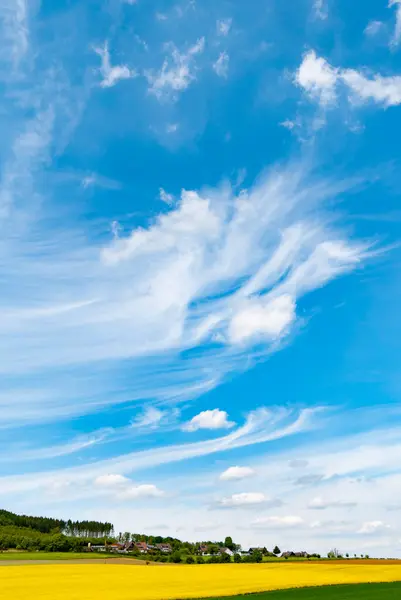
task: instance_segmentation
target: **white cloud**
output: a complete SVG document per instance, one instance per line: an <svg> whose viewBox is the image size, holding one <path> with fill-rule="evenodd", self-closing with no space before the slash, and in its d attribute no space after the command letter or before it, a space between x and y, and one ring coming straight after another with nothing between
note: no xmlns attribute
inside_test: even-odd
<svg viewBox="0 0 401 600"><path fill-rule="evenodd" d="M217 31L218 35L224 36L228 35L231 29L232 23L232 18L225 18L227 19L218 20L216 24Z"/></svg>
<svg viewBox="0 0 401 600"><path fill-rule="evenodd" d="M178 123L169 123L166 128L166 132L169 134L177 132L177 131L179 128L179 127Z"/></svg>
<svg viewBox="0 0 401 600"><path fill-rule="evenodd" d="M228 420L228 415L226 411L222 411L217 409L203 411L194 417L187 423L183 426L183 430L190 432L193 432L202 429L214 430L219 429L225 429L233 427L235 423Z"/></svg>
<svg viewBox="0 0 401 600"><path fill-rule="evenodd" d="M379 534L385 532L389 529L389 526L382 521L378 520L372 521L364 522L361 527L358 531L359 534Z"/></svg>
<svg viewBox="0 0 401 600"><path fill-rule="evenodd" d="M17 68L19 64L26 54L29 47L29 16L28 3L24 0L2 0L0 7L0 31L2 43L2 59L7 61L13 69Z"/></svg>
<svg viewBox="0 0 401 600"><path fill-rule="evenodd" d="M216 61L213 65L213 69L218 76L220 77L227 78L228 74L229 62L229 56L226 51L222 51L224 52L221 52L217 60Z"/></svg>
<svg viewBox="0 0 401 600"><path fill-rule="evenodd" d="M303 431L308 431L314 426L315 410L309 409L299 412L295 412L280 408L275 410L259 409L250 413L242 426L236 428L230 433L220 437L199 442L159 447L147 450L141 450L114 458L56 472L43 472L39 474L0 478L0 488L3 494L14 492L20 492L47 486L58 481L74 481L76 489L79 490L79 486L88 483L92 486L92 481L100 478L100 486L127 484L126 478L120 479L114 476L131 473L159 465L173 463L198 457L275 440ZM108 472L113 475L104 475Z"/></svg>
<svg viewBox="0 0 401 600"><path fill-rule="evenodd" d="M249 477L255 475L255 470L250 467L238 466L231 466L220 475L219 479L223 481L232 481L241 480Z"/></svg>
<svg viewBox="0 0 401 600"><path fill-rule="evenodd" d="M336 97L335 90L338 76L337 72L325 59L318 57L312 49L304 57L300 67L297 72L295 79L298 85L302 87L310 96L324 106L333 103Z"/></svg>
<svg viewBox="0 0 401 600"><path fill-rule="evenodd" d="M287 119L280 123L279 124L279 125L291 131L295 128L297 124L296 121L290 120L291 119Z"/></svg>
<svg viewBox="0 0 401 600"><path fill-rule="evenodd" d="M274 167L245 192L223 188L199 191L183 191L171 209L164 210L141 227L121 230L99 249L97 236L92 244L63 221L63 244L54 245L53 232L43 231L39 244L36 229L7 244L7 264L14 264L14 270L3 273L5 282L0 327L1 373L18 374L18 380L1 397L0 421L8 424L22 420L47 420L92 412L95 408L139 399L143 402L174 402L194 397L217 386L229 374L243 368L246 356L252 358L256 341L265 357L280 348L280 340L295 329L297 323L295 307L302 296L357 268L366 256L366 248L337 228L339 221L327 219L325 203L332 205L338 195L344 196L353 183L321 180L312 175L307 165L290 165L286 168ZM29 129L29 145L23 136L15 146L12 159L4 165L3 174L3 211L13 211L12 195L31 197L30 170L47 157L46 132L52 121L44 118ZM135 376L129 391L118 386L114 370L119 360L127 360ZM178 354L188 348L197 348L197 357L180 362ZM28 374L33 371L41 375L33 386ZM212 348L203 351L204 342L214 340ZM27 286L33 291L29 298L22 292ZM53 367L59 374L44 378ZM95 364L103 360L104 369L99 370ZM77 345L77 335L83 342ZM75 382L72 389L71 372Z"/></svg>
<svg viewBox="0 0 401 600"><path fill-rule="evenodd" d="M321 20L326 20L328 17L328 11L327 0L314 0L313 8L315 17Z"/></svg>
<svg viewBox="0 0 401 600"><path fill-rule="evenodd" d="M382 29L384 25L382 21L374 20L369 22L364 31L365 35L369 37L373 37L379 33Z"/></svg>
<svg viewBox="0 0 401 600"><path fill-rule="evenodd" d="M159 197L161 201L171 206L172 205L174 200L174 196L171 194L166 192L163 188L159 188Z"/></svg>
<svg viewBox="0 0 401 600"><path fill-rule="evenodd" d="M375 75L370 79L356 70L348 69L342 72L342 79L352 92L355 99L360 101L371 100L386 107L397 105L401 104L401 76L392 76L384 77L380 75Z"/></svg>
<svg viewBox="0 0 401 600"><path fill-rule="evenodd" d="M251 506L262 504L270 500L263 493L251 492L240 493L234 494L230 497L222 498L218 503L219 506L225 508L231 508Z"/></svg>
<svg viewBox="0 0 401 600"><path fill-rule="evenodd" d="M118 494L118 498L122 500L134 500L144 498L155 498L163 496L164 492L152 484L143 484L138 486L132 486L128 487L122 491Z"/></svg>
<svg viewBox="0 0 401 600"><path fill-rule="evenodd" d="M334 103L338 84L343 83L350 93L350 100L356 103L370 100L387 107L401 104L401 76L382 76L376 73L370 77L354 69L338 69L331 66L325 59L317 57L316 53L312 50L304 56L301 66L297 72L295 80L305 91L310 97L324 107Z"/></svg>
<svg viewBox="0 0 401 600"><path fill-rule="evenodd" d="M260 517L252 521L251 525L252 527L283 528L290 528L300 526L304 524L304 520L299 516L290 516L276 516Z"/></svg>
<svg viewBox="0 0 401 600"><path fill-rule="evenodd" d="M314 498L309 502L308 507L309 509L324 510L334 507L343 508L351 508L356 506L356 503L354 502L342 500L325 500L319 496Z"/></svg>
<svg viewBox="0 0 401 600"><path fill-rule="evenodd" d="M109 49L106 41L103 48L96 48L95 51L101 58L101 63L100 72L103 78L100 84L100 86L105 88L112 87L118 83L119 81L129 79L137 76L136 71L130 69L125 65L117 65L113 67L111 66Z"/></svg>
<svg viewBox="0 0 401 600"><path fill-rule="evenodd" d="M196 78L196 67L195 62L196 56L202 53L205 47L205 37L200 37L197 42L184 53L180 53L176 47L172 44L167 45L172 49L170 57L166 57L159 72L147 71L145 74L149 84L149 92L153 94L160 100L171 98L175 99L178 92L185 91Z"/></svg>
<svg viewBox="0 0 401 600"><path fill-rule="evenodd" d="M389 0L389 5L388 3L389 8L395 7L395 27L393 36L391 42L393 46L397 46L401 39L401 0Z"/></svg>
<svg viewBox="0 0 401 600"><path fill-rule="evenodd" d="M262 337L273 340L279 338L286 331L296 318L295 301L288 293L266 302L248 299L244 302L243 306L239 307L236 313L231 320L228 333L230 341L235 344L242 343L249 340L249 338Z"/></svg>
<svg viewBox="0 0 401 600"><path fill-rule="evenodd" d="M152 406L149 406L137 417L132 421L131 426L135 428L157 428L165 416L164 412Z"/></svg>
<svg viewBox="0 0 401 600"><path fill-rule="evenodd" d="M97 477L94 482L96 486L108 488L114 488L118 486L126 485L130 483L130 480L126 477L120 474L107 474L105 475L101 475Z"/></svg>
<svg viewBox="0 0 401 600"><path fill-rule="evenodd" d="M155 485L151 484L132 485L132 480L120 474L108 474L106 475L101 475L95 478L94 483L97 488L102 488L115 497L121 500L133 500L143 498L161 497L165 493Z"/></svg>

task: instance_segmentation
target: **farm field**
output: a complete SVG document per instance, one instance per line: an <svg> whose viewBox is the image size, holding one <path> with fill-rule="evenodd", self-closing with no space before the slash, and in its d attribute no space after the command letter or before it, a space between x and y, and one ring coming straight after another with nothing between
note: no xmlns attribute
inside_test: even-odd
<svg viewBox="0 0 401 600"><path fill-rule="evenodd" d="M25 561L33 561L44 560L48 561L75 560L96 560L103 559L106 557L115 557L115 554L98 554L85 552L79 553L81 552L4 552L0 554L0 563L4 562Z"/></svg>
<svg viewBox="0 0 401 600"><path fill-rule="evenodd" d="M362 584L344 585L328 586L312 588L302 588L285 590L273 591L249 595L246 600L398 600L401 596L401 582L396 583ZM234 596L229 600L245 600L243 596ZM223 599L213 599L217 600Z"/></svg>
<svg viewBox="0 0 401 600"><path fill-rule="evenodd" d="M315 586L401 581L401 564L378 564L373 561L369 564L341 563L293 563L289 564L199 565L190 566L168 565L162 568L124 564L80 564L24 565L11 566L0 569L0 596L21 600L29 597L44 600L87 600L117 597L121 600L167 600L231 596L255 592ZM274 596L266 596L266 600L273 600ZM380 600L387 598L380 593ZM303 596L311 600L315 596ZM346 596L337 596L343 600ZM358 598L370 598L365 595ZM399 585L397 595L401 589Z"/></svg>

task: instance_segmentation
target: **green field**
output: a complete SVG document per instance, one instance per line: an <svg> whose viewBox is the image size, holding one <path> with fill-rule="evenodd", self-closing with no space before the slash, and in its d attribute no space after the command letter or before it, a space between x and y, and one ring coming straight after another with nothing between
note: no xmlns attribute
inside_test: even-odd
<svg viewBox="0 0 401 600"><path fill-rule="evenodd" d="M0 554L0 561L13 561L20 560L24 561L29 560L65 560L88 559L100 559L110 557L116 558L116 554L102 553L93 553L87 552L83 553L67 552L4 552Z"/></svg>
<svg viewBox="0 0 401 600"><path fill-rule="evenodd" d="M222 598L216 598L212 600L401 600L401 582L393 583L365 584L339 585L310 588L303 588L275 591L238 596L234 596Z"/></svg>

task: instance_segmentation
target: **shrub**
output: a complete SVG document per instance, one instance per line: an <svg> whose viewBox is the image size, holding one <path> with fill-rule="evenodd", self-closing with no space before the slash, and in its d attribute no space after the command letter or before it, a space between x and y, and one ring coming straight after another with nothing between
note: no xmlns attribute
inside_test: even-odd
<svg viewBox="0 0 401 600"><path fill-rule="evenodd" d="M194 559L190 554L189 556L187 556L186 560L186 564L194 564L195 560Z"/></svg>
<svg viewBox="0 0 401 600"><path fill-rule="evenodd" d="M236 563L240 563L242 562L242 558L240 554L236 553L234 555L234 562Z"/></svg>

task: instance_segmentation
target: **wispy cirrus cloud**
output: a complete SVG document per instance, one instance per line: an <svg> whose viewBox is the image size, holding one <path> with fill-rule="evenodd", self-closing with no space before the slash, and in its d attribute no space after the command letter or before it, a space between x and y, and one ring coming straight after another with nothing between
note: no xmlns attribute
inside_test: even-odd
<svg viewBox="0 0 401 600"><path fill-rule="evenodd" d="M395 26L394 31L391 42L392 46L398 46L401 40L401 0L389 0L389 5L388 3L389 8L395 8Z"/></svg>
<svg viewBox="0 0 401 600"><path fill-rule="evenodd" d="M363 71L352 69L342 69L331 66L325 59L320 57L312 50L306 54L296 74L295 81L308 95L311 99L316 101L322 107L333 105L337 99L338 89L341 84L348 93L349 100L355 105L362 104L368 100L384 107L395 106L401 104L401 76L397 75L391 76L383 76L379 74L367 74Z"/></svg>
<svg viewBox="0 0 401 600"><path fill-rule="evenodd" d="M155 466L169 464L239 448L267 442L291 436L314 427L319 412L311 409L306 409L299 412L282 409L272 410L260 409L250 413L247 417L245 423L226 435L203 441L185 444L172 445L134 452L109 459L102 460L79 467L64 469L54 472L44 472L31 475L12 476L0 478L2 494L17 493L29 489L42 489L46 492L47 487L56 483L63 485L67 482L74 482L74 494L82 494L86 496L92 493L92 482L101 476L101 485L108 485L110 481L124 483L126 476Z"/></svg>
<svg viewBox="0 0 401 600"><path fill-rule="evenodd" d="M137 76L137 72L126 65L118 65L112 66L110 56L108 43L107 40L102 48L95 48L95 52L101 57L101 66L99 70L102 76L100 86L104 88L109 88L115 86L120 81L133 78Z"/></svg>
<svg viewBox="0 0 401 600"><path fill-rule="evenodd" d="M6 250L16 269L10 270L7 262L2 266L7 291L2 300L1 338L7 347L0 369L9 375L47 371L48 391L44 390L43 402L33 394L27 414L41 413L43 417L77 411L82 414L108 402L117 403L136 398L151 399L185 398L216 386L229 370L242 368L244 351L250 356L253 345L262 343L265 355L278 350L281 341L293 331L297 321L297 302L305 294L358 267L366 257L367 244L353 241L334 227L329 227L324 214L324 204L352 186L352 182L319 181L303 167L289 165L266 173L247 191L219 188L207 191L184 191L173 207L143 228L136 228L109 241L91 243L64 222L62 236L63 244L53 242L59 230L42 231L40 244L37 235L37 222L33 221L18 245L7 245ZM116 375L110 376L104 388L108 368L118 373L118 360L129 359L136 368L136 380L125 393L106 392ZM58 385L67 366L81 382L82 397L88 392L84 403L59 389L50 405L45 398L51 397L52 373L57 373ZM178 351L193 347L203 347L201 353L170 373ZM38 135L35 149L29 136L29 153L46 152L43 135ZM25 286L31 286L31 300L22 295L16 303L15 296ZM27 147L24 141L17 172L24 173L23 157ZM16 405L11 401L3 410L10 417ZM98 371L98 361L114 361L110 366ZM30 157L25 176L29 182L33 163ZM13 159L5 168L15 170ZM77 336L84 341L77 346ZM25 386L20 377L19 387Z"/></svg>
<svg viewBox="0 0 401 600"><path fill-rule="evenodd" d="M28 3L24 0L4 0L0 6L0 28L2 43L2 56L0 61L0 65L3 63L1 70L7 76L7 66L13 69L17 69L28 50L29 44L29 10Z"/></svg>
<svg viewBox="0 0 401 600"><path fill-rule="evenodd" d="M180 52L173 43L167 44L165 49L170 50L170 54L165 57L162 67L159 71L151 70L144 72L149 85L149 92L154 95L161 101L170 99L175 100L179 92L186 90L196 78L196 59L197 55L202 54L205 47L205 37L200 37L193 46L190 46L187 50Z"/></svg>
<svg viewBox="0 0 401 600"><path fill-rule="evenodd" d="M228 74L229 64L229 56L226 51L222 51L224 52L221 52L218 58L213 64L213 69L218 76L223 78L227 78Z"/></svg>

